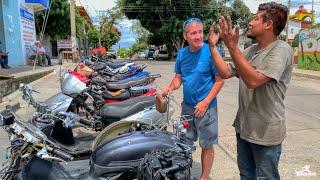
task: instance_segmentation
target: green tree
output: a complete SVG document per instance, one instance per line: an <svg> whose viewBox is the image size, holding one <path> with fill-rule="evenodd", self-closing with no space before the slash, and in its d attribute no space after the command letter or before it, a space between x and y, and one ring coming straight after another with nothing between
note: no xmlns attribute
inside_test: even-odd
<svg viewBox="0 0 320 180"><path fill-rule="evenodd" d="M142 51L146 50L148 47L147 43L143 41L139 41L134 44L133 45L131 48L132 55L133 54L135 54Z"/></svg>
<svg viewBox="0 0 320 180"><path fill-rule="evenodd" d="M89 29L87 33L89 44L90 46L94 46L99 43L100 34L98 30L94 27L93 27Z"/></svg>
<svg viewBox="0 0 320 180"><path fill-rule="evenodd" d="M137 36L137 39L139 42L144 41L142 42L146 42L148 41L148 37L152 34L150 32L141 25L140 21L134 21L131 27L132 32Z"/></svg>
<svg viewBox="0 0 320 180"><path fill-rule="evenodd" d="M292 47L298 47L299 45L299 33L295 35L293 40L292 43Z"/></svg>
<svg viewBox="0 0 320 180"><path fill-rule="evenodd" d="M251 20L252 16L248 7L244 4L242 0L234 0L233 4L232 5L231 20L232 18L233 25L240 25L240 26L245 32L248 28L248 22Z"/></svg>
<svg viewBox="0 0 320 180"><path fill-rule="evenodd" d="M122 13L118 10L115 8L112 9L107 11L106 16L102 17L100 23L100 33L101 45L102 45L108 48L115 44L119 41L121 36L121 32L119 30L115 25L115 24L117 20L122 18Z"/></svg>
<svg viewBox="0 0 320 180"><path fill-rule="evenodd" d="M204 24L204 29L206 33L209 31L209 27L213 22L217 22L221 15L231 15L232 9L225 6L224 3L213 0L178 0L174 1L162 0L119 0L119 6L124 14L130 19L136 19L140 21L141 25L151 33L151 37L148 38L148 42L154 44L165 44L171 50L176 49L177 50L181 48L184 42L183 34L183 30L182 28L184 20L191 17L197 17L201 18ZM250 12L243 10L241 16L238 14L234 14L233 21L247 22L244 17L249 18ZM235 7L241 6L243 5L236 0Z"/></svg>
<svg viewBox="0 0 320 180"><path fill-rule="evenodd" d="M61 38L69 38L71 33L70 26L70 5L67 0L51 0L51 7L49 13L49 14L45 28L44 34L50 36L52 40L55 40ZM82 26L85 19L81 17L78 11L76 11L76 27L77 37L82 38L84 38L85 34L84 34ZM46 11L42 11L40 12L35 14L36 20L36 31L39 35L42 29L43 23L45 20L45 15Z"/></svg>
<svg viewBox="0 0 320 180"><path fill-rule="evenodd" d="M133 56L132 55L132 53L130 49L121 48L118 50L118 54L121 58L125 58Z"/></svg>

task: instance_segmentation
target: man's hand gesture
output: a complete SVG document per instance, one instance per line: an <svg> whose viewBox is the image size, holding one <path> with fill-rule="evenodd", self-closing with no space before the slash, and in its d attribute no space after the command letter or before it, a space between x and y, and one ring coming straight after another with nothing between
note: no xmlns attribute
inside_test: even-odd
<svg viewBox="0 0 320 180"><path fill-rule="evenodd" d="M218 28L219 34L225 44L228 48L228 49L232 49L236 48L238 43L239 37L239 29L238 25L235 29L232 29L232 22L230 16L229 16L226 18L225 19L222 15L221 18L219 20L219 26Z"/></svg>
<svg viewBox="0 0 320 180"><path fill-rule="evenodd" d="M210 28L208 41L211 47L217 46L216 45L219 39L219 32L217 35L214 31L214 25L216 24L212 24Z"/></svg>

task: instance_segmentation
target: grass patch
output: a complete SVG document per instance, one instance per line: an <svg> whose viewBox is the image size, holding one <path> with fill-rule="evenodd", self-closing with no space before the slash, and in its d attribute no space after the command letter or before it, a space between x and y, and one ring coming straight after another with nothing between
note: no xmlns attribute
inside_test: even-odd
<svg viewBox="0 0 320 180"><path fill-rule="evenodd" d="M309 55L304 55L304 60L302 59L302 55L299 56L298 61L298 66L296 66L300 69L302 69L313 70L320 71L320 54L316 54L317 58L313 55L307 54Z"/></svg>

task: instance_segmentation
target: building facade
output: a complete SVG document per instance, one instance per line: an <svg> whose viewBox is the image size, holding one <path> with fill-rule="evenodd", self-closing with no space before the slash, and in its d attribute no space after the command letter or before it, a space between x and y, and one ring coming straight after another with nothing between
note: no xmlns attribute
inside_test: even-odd
<svg viewBox="0 0 320 180"><path fill-rule="evenodd" d="M49 0L0 0L0 39L1 43L0 45L3 50L9 53L8 56L9 66L17 66L26 64L28 58L32 53L32 47L36 39L35 17L34 14L35 12L43 10L49 7Z"/></svg>

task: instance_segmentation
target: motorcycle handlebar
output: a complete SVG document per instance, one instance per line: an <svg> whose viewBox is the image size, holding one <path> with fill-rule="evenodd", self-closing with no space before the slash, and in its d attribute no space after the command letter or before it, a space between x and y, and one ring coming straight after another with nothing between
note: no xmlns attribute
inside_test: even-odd
<svg viewBox="0 0 320 180"><path fill-rule="evenodd" d="M53 149L53 153L64 159L69 161L73 160L74 157L71 155L67 153L62 151L63 150L57 149Z"/></svg>

